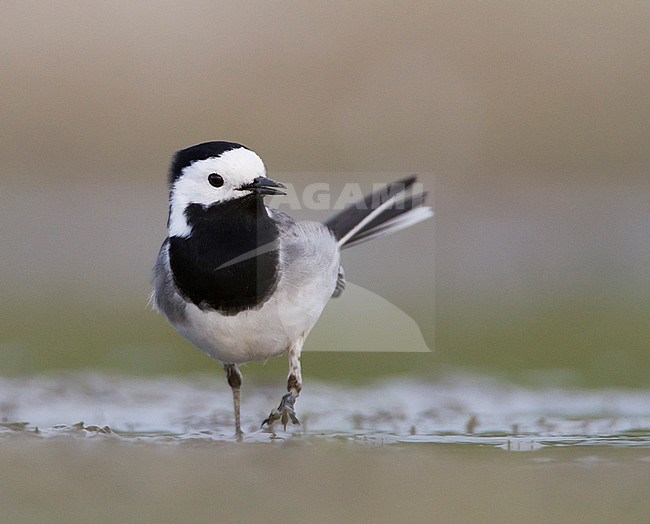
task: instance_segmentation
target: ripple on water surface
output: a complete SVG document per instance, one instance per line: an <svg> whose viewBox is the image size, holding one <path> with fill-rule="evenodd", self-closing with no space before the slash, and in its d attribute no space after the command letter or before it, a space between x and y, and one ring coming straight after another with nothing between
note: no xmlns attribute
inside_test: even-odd
<svg viewBox="0 0 650 524"><path fill-rule="evenodd" d="M287 428L275 427L277 434L259 430L259 423L278 402L283 389L244 385L242 402L242 423L248 442L309 441L353 441L369 444L484 446L513 451L532 451L544 448L599 446L650 448L650 392L634 390L533 389L461 374L430 382L400 379L357 388L323 383L307 383L298 405L302 426ZM67 438L109 438L123 441L197 444L233 440L231 397L228 387L215 377L173 378L142 378L107 376L91 374L66 374L23 378L0 378L0 437Z"/></svg>

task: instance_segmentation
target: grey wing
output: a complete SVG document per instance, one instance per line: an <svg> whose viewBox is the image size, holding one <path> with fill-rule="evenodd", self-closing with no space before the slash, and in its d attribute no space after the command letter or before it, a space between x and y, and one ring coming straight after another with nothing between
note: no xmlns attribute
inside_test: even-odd
<svg viewBox="0 0 650 524"><path fill-rule="evenodd" d="M298 222L291 217L275 209L268 208L271 215L279 226L281 236L286 239L291 238L302 238L304 241L286 242L288 258L294 259L304 255L305 239L315 248L309 257L312 261L326 270L330 270L333 259L340 260L340 250L336 244L336 240L331 230L323 224L315 222ZM338 298L346 287L344 268L339 264L336 279L336 283L331 298Z"/></svg>
<svg viewBox="0 0 650 524"><path fill-rule="evenodd" d="M288 279L294 281L298 286L300 280L318 278L323 278L331 290L328 297L335 293L338 286L340 251L335 238L330 229L318 222L306 221L296 221L291 217L274 209L269 209L270 214L276 221L280 230L280 235L282 239L282 264L287 274Z"/></svg>
<svg viewBox="0 0 650 524"><path fill-rule="evenodd" d="M167 238L161 247L155 266L154 264L152 279L153 289L151 297L151 301L155 309L166 317L173 325L182 322L185 317L185 310L187 303L179 293L174 282L169 262L169 241Z"/></svg>
<svg viewBox="0 0 650 524"><path fill-rule="evenodd" d="M338 298L342 293L346 287L346 283L344 270L342 266L339 266L337 280L335 289L332 295L332 298Z"/></svg>

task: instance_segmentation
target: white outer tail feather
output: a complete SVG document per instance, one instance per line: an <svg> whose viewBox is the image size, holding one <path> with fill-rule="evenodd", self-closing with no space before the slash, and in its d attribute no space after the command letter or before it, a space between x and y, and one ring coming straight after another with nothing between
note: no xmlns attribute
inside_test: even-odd
<svg viewBox="0 0 650 524"><path fill-rule="evenodd" d="M434 216L434 212L432 208L428 206L418 207L391 219L379 225L374 229L370 230L367 235L351 242L346 243L345 247L351 247L375 238L394 233L410 227L418 223ZM339 240L339 246L342 246L341 242Z"/></svg>
<svg viewBox="0 0 650 524"><path fill-rule="evenodd" d="M341 249L345 244L345 247L349 247L373 238L398 231L404 229L433 216L433 212L432 208L428 206L415 208L398 216L386 221L369 231L367 236L349 243L348 241L383 212L397 202L404 199L409 194L408 190L404 190L389 198L375 209L338 240L338 245Z"/></svg>

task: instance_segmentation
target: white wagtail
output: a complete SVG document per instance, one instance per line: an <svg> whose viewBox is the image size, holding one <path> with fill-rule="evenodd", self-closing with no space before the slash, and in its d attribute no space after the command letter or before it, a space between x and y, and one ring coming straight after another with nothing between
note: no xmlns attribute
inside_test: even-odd
<svg viewBox="0 0 650 524"><path fill-rule="evenodd" d="M300 356L304 342L330 299L339 295L345 286L344 274L340 264L340 249L411 226L432 216L432 209L423 205L426 194L413 192L415 176L390 184L348 207L324 222L298 221L264 204L264 196L284 194L285 185L267 178L265 166L257 154L241 144L218 141L199 144L177 152L172 161L169 176L170 190L168 232L153 270L153 304L181 335L211 357L222 363L233 394L237 437L241 437L240 409L241 363L261 361L287 353L289 358L288 392L262 425L277 421L299 423L293 408L302 387Z"/></svg>

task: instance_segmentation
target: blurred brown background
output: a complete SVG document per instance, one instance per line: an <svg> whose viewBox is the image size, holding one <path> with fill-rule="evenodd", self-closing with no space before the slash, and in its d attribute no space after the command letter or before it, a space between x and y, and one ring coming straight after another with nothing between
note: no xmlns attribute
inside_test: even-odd
<svg viewBox="0 0 650 524"><path fill-rule="evenodd" d="M1 79L0 202L1 283L0 374L84 367L142 373L212 370L214 365L175 335L162 319L146 309L149 271L165 232L167 163L173 151L207 139L242 141L261 155L269 170L300 187L314 181L334 182L335 189L352 179L376 183L405 172L421 172L425 187L433 192L434 222L345 253L346 272L352 282L378 293L414 317L435 353L386 355L307 353L304 363L313 377L340 378L396 372L431 373L448 365L535 380L563 379L576 384L650 386L650 184L648 179L650 114L650 8L636 2L165 2L4 2L0 18ZM300 211L295 215L323 218L327 213Z"/></svg>

